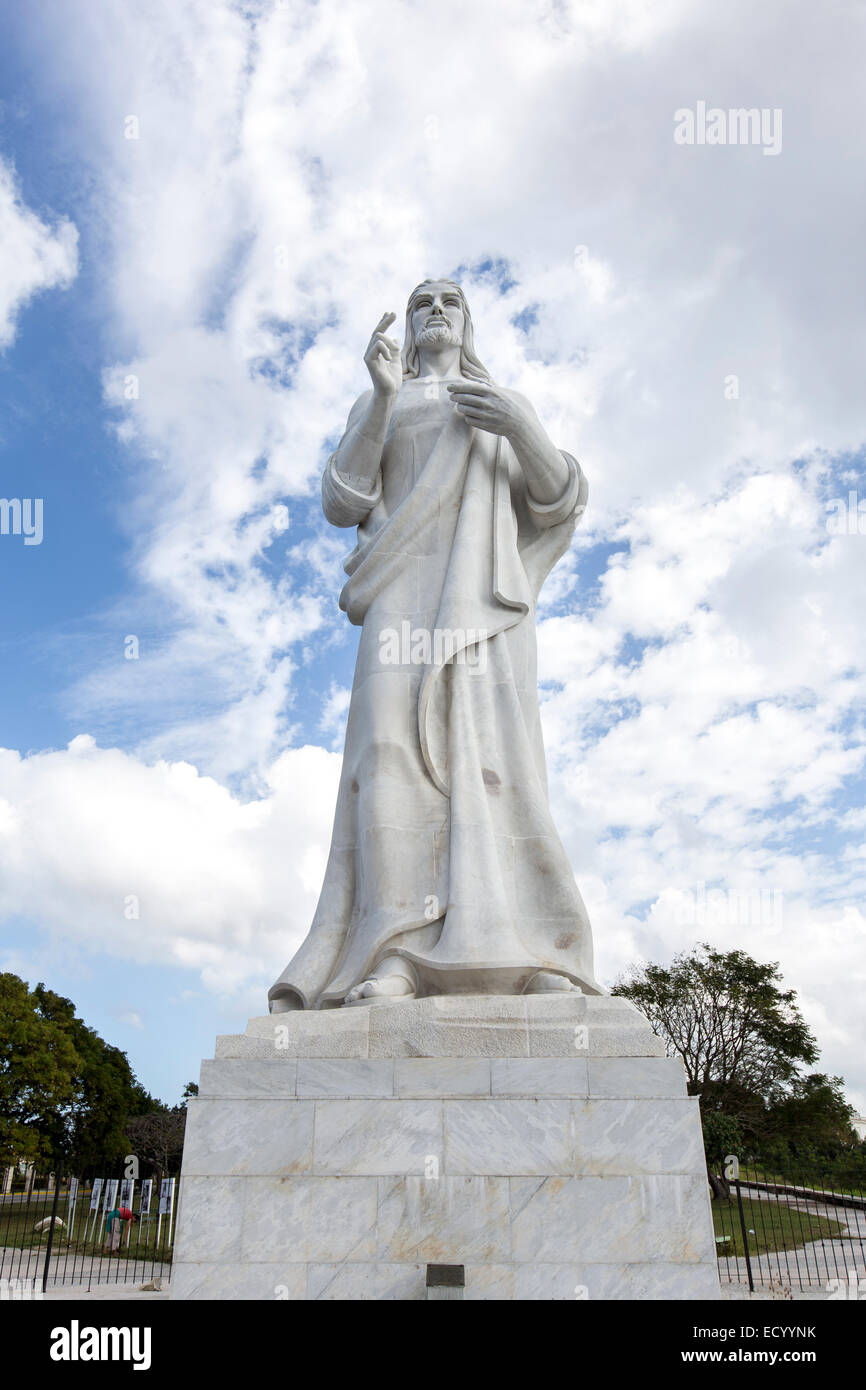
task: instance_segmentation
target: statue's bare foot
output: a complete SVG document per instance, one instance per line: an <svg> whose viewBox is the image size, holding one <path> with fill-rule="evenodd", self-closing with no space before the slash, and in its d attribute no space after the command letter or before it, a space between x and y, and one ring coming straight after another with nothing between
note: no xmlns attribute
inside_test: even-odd
<svg viewBox="0 0 866 1390"><path fill-rule="evenodd" d="M351 1004L367 999L376 999L389 997L398 998L414 998L416 991L411 982L403 976L395 975L390 975L384 978L373 976L356 986L348 992L345 998L345 1004Z"/></svg>
<svg viewBox="0 0 866 1390"><path fill-rule="evenodd" d="M529 981L524 990L524 994L569 993L579 995L583 993L580 987L566 976L552 971L538 971Z"/></svg>
<svg viewBox="0 0 866 1390"><path fill-rule="evenodd" d="M345 996L344 1004L348 1005L369 1002L383 1002L390 999L410 999L416 996L418 985L417 975L412 964L398 955L390 955L379 960L370 976L351 989Z"/></svg>

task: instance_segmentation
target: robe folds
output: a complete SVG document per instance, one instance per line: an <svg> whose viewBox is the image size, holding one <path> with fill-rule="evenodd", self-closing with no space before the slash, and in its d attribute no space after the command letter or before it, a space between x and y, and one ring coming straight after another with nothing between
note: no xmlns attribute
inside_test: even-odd
<svg viewBox="0 0 866 1390"><path fill-rule="evenodd" d="M569 481L561 500L542 506L531 498L518 460L506 440L472 427L456 413L446 390L424 381L407 380L397 395L373 489L341 467L341 442L323 472L323 507L328 520L339 526L357 526L357 545L347 561L340 606L361 630L331 846L321 895L309 934L270 992L270 998L292 992L304 1008L334 1007L386 957L399 956L414 966L421 994L520 992L538 969L564 974L588 993L601 992L593 977L591 929L571 866L551 818L537 693L535 607L543 581L567 549L586 504L587 484L577 462L565 452ZM346 433L367 407L369 392L352 407Z"/></svg>

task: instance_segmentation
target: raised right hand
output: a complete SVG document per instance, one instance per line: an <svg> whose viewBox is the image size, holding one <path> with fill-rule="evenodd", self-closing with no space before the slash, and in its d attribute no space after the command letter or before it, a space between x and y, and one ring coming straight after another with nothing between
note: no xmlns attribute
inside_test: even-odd
<svg viewBox="0 0 866 1390"><path fill-rule="evenodd" d="M392 313L385 313L374 331L364 355L364 360L372 379L374 391L378 395L391 396L396 395L402 384L403 374L400 347L396 340L386 336L385 330L395 321L396 315Z"/></svg>

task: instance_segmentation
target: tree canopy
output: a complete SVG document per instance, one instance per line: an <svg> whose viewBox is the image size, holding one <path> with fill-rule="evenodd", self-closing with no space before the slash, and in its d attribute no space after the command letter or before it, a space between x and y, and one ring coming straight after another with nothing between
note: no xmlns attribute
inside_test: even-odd
<svg viewBox="0 0 866 1390"><path fill-rule="evenodd" d="M778 962L760 963L742 950L720 952L705 942L677 955L669 966L649 963L617 982L613 992L632 999L666 1042L668 1053L680 1055L685 1066L690 1094L700 1096L708 1159L719 1164L726 1153L738 1153L745 1146L853 1143L852 1110L844 1100L842 1078L802 1070L818 1061L818 1043L801 1014L794 989L784 989Z"/></svg>
<svg viewBox="0 0 866 1390"><path fill-rule="evenodd" d="M8 1163L23 1159L36 1162L74 1164L80 1168L122 1156L130 1147L125 1131L128 1118L161 1108L135 1078L125 1053L110 1045L76 1016L73 1002L39 984L32 989L15 974L4 973L0 975L0 1162Z"/></svg>

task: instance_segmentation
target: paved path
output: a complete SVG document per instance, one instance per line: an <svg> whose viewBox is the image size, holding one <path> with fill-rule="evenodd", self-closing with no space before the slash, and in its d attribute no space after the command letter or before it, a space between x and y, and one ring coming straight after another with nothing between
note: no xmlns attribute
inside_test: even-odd
<svg viewBox="0 0 866 1390"><path fill-rule="evenodd" d="M139 1301L148 1302L167 1301L171 1298L168 1285L163 1281L161 1289L154 1291L145 1291L137 1284L96 1284L89 1287L68 1285L54 1288L49 1287L44 1295L45 1301L69 1301L73 1300L90 1301Z"/></svg>
<svg viewBox="0 0 866 1390"><path fill-rule="evenodd" d="M122 1259L67 1253L61 1249L56 1255L52 1253L48 1275L49 1287L68 1287L72 1290L86 1290L88 1286L109 1285L121 1289L126 1285L131 1287L157 1279L167 1280L170 1276L170 1266L147 1259ZM0 1279L12 1280L33 1279L41 1284L45 1254L44 1248L19 1249L6 1247L0 1249Z"/></svg>
<svg viewBox="0 0 866 1390"><path fill-rule="evenodd" d="M772 1281L796 1292L802 1289L827 1298L833 1293L851 1295L850 1288L857 1289L861 1280L860 1298L866 1298L866 1211L836 1205L811 1199L798 1199L757 1192L752 1188L749 1198L774 1203L783 1202L790 1209L839 1223L848 1239L836 1238L810 1241L789 1251L781 1250L751 1257L754 1284L766 1286ZM727 1265L724 1259L719 1263L723 1286L742 1287L748 1292L746 1266L744 1257L731 1257Z"/></svg>

